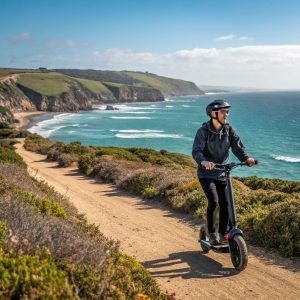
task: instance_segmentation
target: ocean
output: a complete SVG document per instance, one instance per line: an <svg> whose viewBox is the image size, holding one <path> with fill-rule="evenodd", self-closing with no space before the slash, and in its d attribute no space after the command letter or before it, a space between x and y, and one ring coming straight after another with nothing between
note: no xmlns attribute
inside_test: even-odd
<svg viewBox="0 0 300 300"><path fill-rule="evenodd" d="M144 147L158 150L165 149L171 152L177 152L191 155L192 144L197 130L208 118L205 113L205 107L211 100L219 98L226 99L232 106L228 120L238 133L249 154L260 162L252 168L244 167L235 169L232 175L241 176L249 176L254 175L265 178L277 178L300 181L300 92L296 91L260 92L215 94L200 96L190 96L170 98L163 102L136 103L113 105L120 110L107 111L104 106L99 106L94 111L75 113L65 113L57 115L38 116L36 125L28 129L45 137L64 142L81 141L84 145L130 147ZM237 158L231 155L230 161L237 161Z"/></svg>

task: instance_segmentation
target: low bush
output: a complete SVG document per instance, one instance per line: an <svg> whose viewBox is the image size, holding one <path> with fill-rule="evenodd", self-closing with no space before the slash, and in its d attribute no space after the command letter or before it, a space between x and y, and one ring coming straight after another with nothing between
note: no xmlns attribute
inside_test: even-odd
<svg viewBox="0 0 300 300"><path fill-rule="evenodd" d="M46 155L49 150L51 146L55 144L55 142L48 139L42 137L36 134L31 134L30 136L26 138L24 146L26 150L32 151L35 152Z"/></svg>
<svg viewBox="0 0 300 300"><path fill-rule="evenodd" d="M286 201L273 204L266 207L262 206L257 207L251 214L240 217L241 226L248 238L252 243L271 248L276 248L284 256L300 256L300 203L298 198Z"/></svg>
<svg viewBox="0 0 300 300"><path fill-rule="evenodd" d="M291 181L278 179L260 178L259 178L255 176L252 176L248 177L241 177L237 179L241 181L244 183L244 184L255 190L259 189L270 190L274 190L283 192L288 193L296 193L300 192L300 182Z"/></svg>
<svg viewBox="0 0 300 300"><path fill-rule="evenodd" d="M76 163L77 163L79 158L77 154L71 153L62 153L61 155L60 153L57 159L58 163L60 167L69 167L71 164Z"/></svg>
<svg viewBox="0 0 300 300"><path fill-rule="evenodd" d="M141 161L138 156L133 153L132 153L125 148L107 147L98 147L96 151L95 150L95 155L98 156L107 155L112 156L116 158L123 159L131 161Z"/></svg>
<svg viewBox="0 0 300 300"><path fill-rule="evenodd" d="M0 222L0 250L1 248L4 244L8 231L5 223L1 221Z"/></svg>
<svg viewBox="0 0 300 300"><path fill-rule="evenodd" d="M20 156L12 150L8 148L0 147L0 162L12 164L16 164L24 168L26 168L26 165L21 156Z"/></svg>
<svg viewBox="0 0 300 300"><path fill-rule="evenodd" d="M157 284L148 271L146 271L142 265L134 259L124 254L119 254L115 262L117 271L112 278L111 284L117 288L109 291L108 298L117 299L137 299L138 294L142 293L146 296L147 295L151 299L159 299L163 300L172 299L171 297L161 292Z"/></svg>
<svg viewBox="0 0 300 300"><path fill-rule="evenodd" d="M0 290L1 298L6 299L72 299L76 298L75 288L69 281L66 273L58 268L48 255L42 252L33 256L24 255L20 256L15 256L11 254L5 254L0 248Z"/></svg>
<svg viewBox="0 0 300 300"><path fill-rule="evenodd" d="M12 190L12 194L18 199L25 201L35 208L37 212L65 219L67 218L67 215L63 208L58 203L46 198L47 199L40 199L38 196L31 193L23 190L19 188L15 188Z"/></svg>

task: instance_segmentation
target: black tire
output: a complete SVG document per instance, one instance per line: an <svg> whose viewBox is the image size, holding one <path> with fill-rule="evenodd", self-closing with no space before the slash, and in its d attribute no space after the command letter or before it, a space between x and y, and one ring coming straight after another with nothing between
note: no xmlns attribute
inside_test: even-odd
<svg viewBox="0 0 300 300"><path fill-rule="evenodd" d="M248 253L247 246L242 236L240 235L235 235L230 243L230 251L231 259L232 263L236 270L241 271L242 271L246 268L248 261Z"/></svg>
<svg viewBox="0 0 300 300"><path fill-rule="evenodd" d="M201 225L200 227L199 236L199 240L201 248L204 253L208 253L210 250L210 249L201 244L201 240L205 240L206 242L208 234L207 233L207 229L205 225Z"/></svg>

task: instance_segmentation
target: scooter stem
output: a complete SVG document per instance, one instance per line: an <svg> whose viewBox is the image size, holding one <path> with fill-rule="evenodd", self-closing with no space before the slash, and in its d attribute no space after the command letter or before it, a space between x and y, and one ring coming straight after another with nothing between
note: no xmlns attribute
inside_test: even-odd
<svg viewBox="0 0 300 300"><path fill-rule="evenodd" d="M228 195L228 203L229 205L228 209L230 218L231 226L234 228L238 227L237 226L237 222L235 204L233 190L231 177L229 171L226 172L226 176Z"/></svg>

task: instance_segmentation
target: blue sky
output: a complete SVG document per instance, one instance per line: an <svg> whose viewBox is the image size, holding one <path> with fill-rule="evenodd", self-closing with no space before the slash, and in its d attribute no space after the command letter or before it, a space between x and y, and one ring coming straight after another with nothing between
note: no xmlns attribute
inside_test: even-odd
<svg viewBox="0 0 300 300"><path fill-rule="evenodd" d="M54 0L34 1L1 0L0 23L0 67L37 68L41 66L52 68L82 68L121 70L136 70L153 72L162 75L189 80L202 84L295 89L300 88L300 1L284 0L254 0L250 1L240 0L165 0L139 1L135 0L59 1Z"/></svg>

